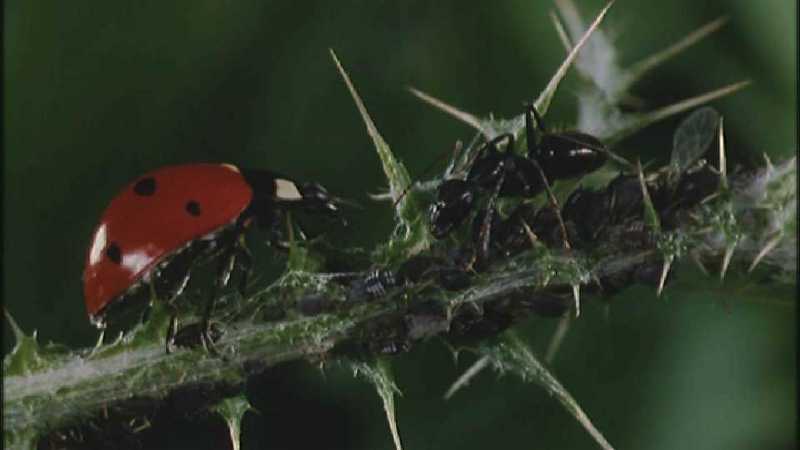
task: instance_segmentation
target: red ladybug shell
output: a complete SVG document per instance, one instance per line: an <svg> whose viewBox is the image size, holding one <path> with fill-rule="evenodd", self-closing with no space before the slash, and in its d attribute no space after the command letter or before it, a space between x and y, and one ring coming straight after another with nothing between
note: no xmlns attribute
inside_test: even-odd
<svg viewBox="0 0 800 450"><path fill-rule="evenodd" d="M129 185L113 199L102 215L94 234L87 254L84 275L84 295L88 314L91 319L138 281L145 276L164 258L193 240L209 234L230 224L249 206L254 191L235 166L224 164L187 164L161 168L147 173Z"/></svg>

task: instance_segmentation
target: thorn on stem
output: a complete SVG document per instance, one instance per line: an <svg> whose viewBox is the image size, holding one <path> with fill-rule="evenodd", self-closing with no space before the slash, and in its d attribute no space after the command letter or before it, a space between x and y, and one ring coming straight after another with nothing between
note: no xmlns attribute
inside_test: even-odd
<svg viewBox="0 0 800 450"><path fill-rule="evenodd" d="M782 236L780 233L774 237L767 242L765 246L761 249L752 263L748 269L748 273L752 272L768 253L772 251L777 245L780 241Z"/></svg>
<svg viewBox="0 0 800 450"><path fill-rule="evenodd" d="M578 284L573 284L572 289L575 307L575 318L579 317L580 313L580 285Z"/></svg>
<svg viewBox="0 0 800 450"><path fill-rule="evenodd" d="M480 119L475 116L445 102L413 87L406 88L415 96L423 101L448 114L479 131L488 138L492 138L494 136L489 136Z"/></svg>
<svg viewBox="0 0 800 450"><path fill-rule="evenodd" d="M673 261L673 257L671 256L666 258L663 266L661 275L657 291L657 297L660 297L663 291L664 286L671 267Z"/></svg>
<svg viewBox="0 0 800 450"><path fill-rule="evenodd" d="M557 328L552 337L545 356L545 360L548 364L552 364L570 327L571 322L571 318L569 315L565 315L559 322Z"/></svg>
<svg viewBox="0 0 800 450"><path fill-rule="evenodd" d="M696 252L692 252L691 254L691 258L698 268L705 276L709 276L710 274L708 270L699 258L698 254Z"/></svg>
<svg viewBox="0 0 800 450"><path fill-rule="evenodd" d="M4 313L7 321L8 321L10 326L16 342L20 342L24 338L26 337L24 332L14 319L10 313L6 308L3 308Z"/></svg>
<svg viewBox="0 0 800 450"><path fill-rule="evenodd" d="M489 356L484 355L471 366L452 384L443 397L444 400L448 400L457 392L468 385L471 380L486 367L487 367L490 361Z"/></svg>
<svg viewBox="0 0 800 450"><path fill-rule="evenodd" d="M727 170L726 165L727 167L726 153L724 139L724 134L723 127L724 129L723 117L720 117L719 122L719 133L718 137L719 143L719 167L721 182L723 189L728 189Z"/></svg>
<svg viewBox="0 0 800 450"><path fill-rule="evenodd" d="M522 220L522 224L525 231L530 242L532 247L536 246L539 240L538 237L533 231L527 223L526 221Z"/></svg>
<svg viewBox="0 0 800 450"><path fill-rule="evenodd" d="M726 247L722 262L720 273L720 280L723 281L725 276L733 255L736 245L736 243L733 244Z"/></svg>

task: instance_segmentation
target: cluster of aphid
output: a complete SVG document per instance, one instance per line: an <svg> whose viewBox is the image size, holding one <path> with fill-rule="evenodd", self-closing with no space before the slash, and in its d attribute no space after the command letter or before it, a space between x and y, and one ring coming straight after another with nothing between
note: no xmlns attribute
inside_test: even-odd
<svg viewBox="0 0 800 450"><path fill-rule="evenodd" d="M573 131L550 133L544 130L541 118L533 107L529 105L526 115L527 158L513 153L513 134L505 134L488 142L478 153L463 179L448 179L438 187L436 200L431 209L431 233L441 239L461 224L475 211L472 226L472 244L475 250L468 268L472 268L495 255L508 257L540 241L549 247L590 248L597 242L609 242L602 236L616 227L631 231L644 227L645 193L649 197L664 229L669 230L677 225L679 212L693 207L719 191L720 174L703 162L696 163L701 153L693 149L677 148L677 152L694 154L693 159L646 180L639 173L621 174L602 190L579 188L569 196L562 209L549 188L551 182L587 175L604 165L611 153L599 140L589 135ZM698 128L703 132L693 134L685 146L707 147L716 128L716 112L704 108L688 118L675 135L682 136ZM500 218L496 205L498 197L516 197L524 200L505 218ZM537 210L528 200L544 191L548 192L549 204ZM496 144L503 140L509 141L504 152L498 151ZM488 198L483 205L478 201L481 195ZM533 117L541 134L537 136Z"/></svg>
<svg viewBox="0 0 800 450"><path fill-rule="evenodd" d="M431 235L443 240L472 217L469 238L445 251L413 256L396 270L376 269L341 278L349 285L349 299L372 299L384 296L390 289L432 282L447 290L461 290L470 285L473 274L487 269L494 261L505 259L538 245L563 251L589 251L599 244L613 242L621 248L654 248L654 231L645 222L645 199L649 196L663 228L668 230L680 222L680 214L718 192L721 177L712 167L696 163L716 130L716 113L709 109L696 112L682 124L675 136L692 134L687 149L673 149L689 156L647 180L641 173L621 174L602 190L577 188L560 207L549 186L553 181L581 177L605 165L611 154L599 139L577 131L548 132L532 104L525 112L527 154L516 153L514 134L502 134L484 143L457 177L445 180L439 185L429 215ZM339 218L340 199L332 197L317 183L300 183L266 170L243 170L228 164L192 164L159 169L140 177L119 194L106 209L94 234L84 274L84 292L90 319L101 327L108 317L134 303L132 297L148 285L156 298L174 299L183 291L198 260L216 258L219 262L216 281L199 323L183 329L195 330L200 344L211 349L217 333L209 324L217 291L228 285L235 267L241 269L239 288L242 293L253 261L243 241L246 230L255 224L268 231L270 243L285 248L285 213L295 208ZM644 261L634 268L595 279L585 288L609 294L635 281L664 284L661 259ZM532 311L547 315L561 315L569 309L569 303L556 287L535 297L541 301L523 300ZM297 306L310 312L326 310L313 295ZM167 334L168 352L178 334L175 310ZM499 199L517 201L516 206L504 218L499 209ZM545 192L548 203L537 209L530 200Z"/></svg>
<svg viewBox="0 0 800 450"><path fill-rule="evenodd" d="M602 189L578 187L560 207L549 188L552 181L579 177L591 173L607 162L609 151L597 138L577 132L548 133L535 109L531 105L526 112L527 157L514 152L514 135L504 134L483 143L461 178L447 179L440 184L430 211L430 231L436 238L445 239L472 217L469 233L460 246L449 245L444 256L420 255L407 260L396 271L377 269L352 283L350 298L383 297L393 288L411 288L430 281L447 290L460 290L469 286L473 275L490 267L492 263L505 260L541 244L552 251L590 253L600 245L612 245L616 251L656 249L658 234L645 218L646 198L650 200L662 232L669 232L682 223L691 209L719 193L721 174L700 158L716 132L718 115L709 108L699 110L682 123L677 132L673 154L684 156L681 161L647 177L637 172L621 173ZM552 286L536 291L528 290L484 306L477 315L468 307L452 316L450 334L474 333L486 328L496 331L510 325L519 309L525 315L561 316L569 310L573 291L569 286ZM663 287L669 273L664 270L665 260L657 251L627 269L616 270L592 279L581 288L607 297L636 282ZM517 200L508 216L502 217L496 206L499 198ZM530 199L547 191L548 202L537 209ZM428 305L421 315L437 310L436 302L421 302ZM413 321L421 312L416 310L406 318ZM503 151L497 148L504 140L507 144Z"/></svg>

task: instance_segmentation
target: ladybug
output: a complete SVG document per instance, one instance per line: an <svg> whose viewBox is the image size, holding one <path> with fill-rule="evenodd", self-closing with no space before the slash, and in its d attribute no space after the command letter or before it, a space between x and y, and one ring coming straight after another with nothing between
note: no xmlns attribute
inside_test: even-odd
<svg viewBox="0 0 800 450"><path fill-rule="evenodd" d="M268 230L270 243L286 247L283 232L286 212L293 209L307 210L338 218L338 199L332 198L324 187L316 183L298 183L287 177L262 169L242 169L230 164L195 163L163 167L144 174L124 188L107 206L92 236L83 273L83 290L89 320L100 329L105 328L108 318L129 309L137 303L133 296L148 285L157 298L174 298L182 292L188 282L193 263L202 257L214 256L219 260L215 289L226 287L235 265L243 269L240 286L243 290L252 260L244 244L244 233L253 223ZM216 292L208 300L202 320L202 342L207 349L211 344L208 324ZM177 324L174 312L167 334L167 349L169 353Z"/></svg>

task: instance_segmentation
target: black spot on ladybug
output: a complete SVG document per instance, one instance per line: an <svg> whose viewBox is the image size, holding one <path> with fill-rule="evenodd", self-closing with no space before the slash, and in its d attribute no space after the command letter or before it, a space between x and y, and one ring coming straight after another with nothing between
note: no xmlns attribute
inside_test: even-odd
<svg viewBox="0 0 800 450"><path fill-rule="evenodd" d="M121 251L119 247L116 243L110 243L107 247L105 251L106 256L113 262L117 264L121 264Z"/></svg>
<svg viewBox="0 0 800 450"><path fill-rule="evenodd" d="M185 208L187 212L191 215L196 217L200 215L201 211L199 203L193 200L188 202L187 201Z"/></svg>
<svg viewBox="0 0 800 450"><path fill-rule="evenodd" d="M136 182L133 189L135 193L141 196L150 196L154 194L156 189L156 183L154 177L146 177Z"/></svg>

